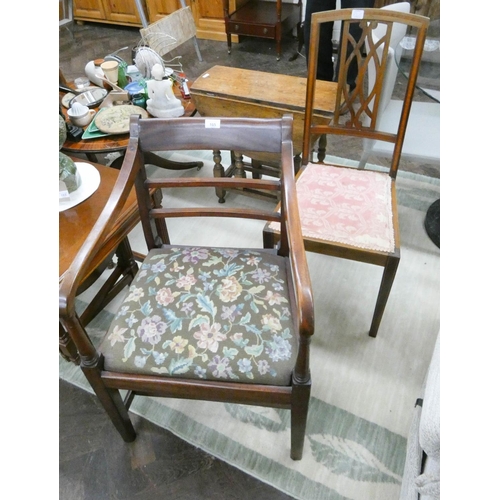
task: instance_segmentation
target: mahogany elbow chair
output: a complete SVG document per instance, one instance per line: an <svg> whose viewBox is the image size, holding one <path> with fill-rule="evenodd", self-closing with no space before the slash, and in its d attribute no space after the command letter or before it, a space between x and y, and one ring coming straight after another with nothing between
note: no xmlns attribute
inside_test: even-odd
<svg viewBox="0 0 500 500"><path fill-rule="evenodd" d="M214 118L142 119L133 115L130 127L130 141L116 185L102 214L60 285L60 318L78 350L83 372L123 439L128 442L136 437L128 412L133 396L140 395L207 400L291 409L291 459L299 460L302 456L311 384L309 364L309 346L314 327L312 292L297 208L292 149L292 119L289 115L279 119ZM98 347L93 344L75 310L75 296L79 283L103 236L121 209L134 184L145 238L149 251L123 300L123 304ZM200 150L256 151L282 154L282 177L274 180L257 179L181 177L149 178L144 162L145 151ZM207 217L219 224L225 224L228 217L240 220L242 229L247 219L258 222L255 247L224 247L175 243L169 220L177 218ZM227 189L258 188L280 193L281 211L250 207L200 206L193 196L193 207L182 207L173 192L179 189L201 189L215 187ZM280 223L281 233L277 246L271 250L262 248L260 228L268 219ZM118 390L130 391L123 400Z"/></svg>
<svg viewBox="0 0 500 500"><path fill-rule="evenodd" d="M376 337L400 260L400 248L396 191L396 179L401 153L429 19L423 16L382 9L343 9L316 13L312 15L302 155L302 165L297 175L297 188L302 229L307 251L363 262L383 267L382 279L369 332L370 337ZM395 133L377 131L376 127L379 108L391 55L390 41L392 33L400 31L401 26L412 28L416 37L415 49L397 128ZM320 25L337 21L345 23L339 52L338 87L334 114L329 125L315 125L312 120L314 102ZM393 146L390 168L386 171L352 168L326 161L318 149L318 161L313 160L313 140L330 134L385 141ZM272 248L278 240L280 229L273 221L264 228L265 245ZM348 68L352 60L357 60L358 72L355 89L351 89L346 78ZM360 23L362 30L361 40L355 40L349 33L349 23ZM370 87L367 82L369 69L373 71Z"/></svg>

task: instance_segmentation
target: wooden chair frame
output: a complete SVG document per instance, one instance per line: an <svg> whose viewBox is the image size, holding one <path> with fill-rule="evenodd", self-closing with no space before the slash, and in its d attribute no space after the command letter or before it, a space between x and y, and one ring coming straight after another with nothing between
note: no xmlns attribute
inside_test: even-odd
<svg viewBox="0 0 500 500"><path fill-rule="evenodd" d="M384 268L381 283L369 332L370 337L376 337L400 260L400 244L395 181L400 160L403 143L425 39L429 19L422 16L378 9L342 9L340 10L319 12L312 15L304 130L302 166L297 175L299 178L312 160L312 152L314 140L319 137L325 138L329 134L381 140L394 143L394 150L388 175L391 179L391 192L395 247L391 253L359 248L345 244L312 238L305 238L305 246L307 251L373 264ZM377 131L376 127L378 106L383 92L385 72L390 48L389 44L392 28L395 23L402 23L415 29L417 34L413 63L410 72L400 120L397 132L393 134ZM315 125L312 120L314 105L319 37L321 24L339 21L347 23L343 31L339 54L340 60L335 110L330 125ZM348 66L355 57L358 63L358 75L356 89L352 92L346 80ZM370 92L365 94L364 81L367 75L369 64L374 64L377 74L374 85ZM270 228L268 223L264 230L265 245L271 247L276 244L279 232ZM349 23L362 21L363 35L360 41L355 41L349 33ZM387 27L386 34L375 43L370 33L379 23L384 23ZM324 153L319 145L318 163L324 163ZM352 50L346 50L349 44Z"/></svg>
<svg viewBox="0 0 500 500"><path fill-rule="evenodd" d="M96 224L60 284L60 319L77 348L82 370L123 439L128 442L134 440L136 435L127 412L135 394L238 403L291 409L291 457L297 461L302 455L311 383L309 364L309 346L314 327L312 292L299 220L295 187L292 148L292 119L290 115L280 119L210 118L220 123L220 128L207 128L205 118L142 119L134 115L131 119L130 141L118 179L109 200ZM160 248L171 243L165 219L172 217L238 217L279 221L282 231L275 253L284 257L293 286L290 292L290 308L298 338L298 354L289 386L260 385L248 383L198 380L112 372L104 370L104 357L96 348L85 331L84 324L75 312L75 295L89 265L123 205L134 184L145 237L149 249ZM143 156L148 151L189 150L217 150L253 150L282 154L282 179L265 180L232 178L180 178L148 179ZM175 188L191 187L246 188L267 189L281 194L281 210L241 209L223 206L195 208L161 208L161 196L150 197L151 189L158 195L164 187ZM125 399L120 398L119 389L130 391Z"/></svg>

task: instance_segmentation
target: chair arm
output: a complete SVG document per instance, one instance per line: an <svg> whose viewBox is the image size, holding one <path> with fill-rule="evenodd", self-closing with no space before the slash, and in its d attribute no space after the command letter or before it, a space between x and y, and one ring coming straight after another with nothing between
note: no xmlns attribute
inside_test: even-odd
<svg viewBox="0 0 500 500"><path fill-rule="evenodd" d="M140 167L137 156L137 143L133 147L128 147L124 161L110 196L98 219L68 269L62 277L59 288L59 312L60 318L73 319L75 315L75 297L92 261L99 250L124 206L134 184L135 173Z"/></svg>
<svg viewBox="0 0 500 500"><path fill-rule="evenodd" d="M301 338L308 338L314 334L314 313L312 288L303 238L301 228L295 179L294 175L293 146L291 140L286 142L282 152L282 163L284 188L281 206L285 213L289 251L291 273L295 285L297 310L299 318L299 331Z"/></svg>

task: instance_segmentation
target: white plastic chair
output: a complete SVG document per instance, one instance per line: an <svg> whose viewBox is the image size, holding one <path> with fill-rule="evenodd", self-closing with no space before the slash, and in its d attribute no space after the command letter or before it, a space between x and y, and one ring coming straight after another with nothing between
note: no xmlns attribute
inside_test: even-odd
<svg viewBox="0 0 500 500"><path fill-rule="evenodd" d="M412 103L401 156L407 159L423 161L430 163L440 163L440 104L436 102L417 102ZM394 27L391 37L389 55L390 61L387 67L387 72L379 108L376 129L385 132L396 132L401 116L403 101L391 98L393 93L398 73L398 65L396 60L397 48L406 33L406 26L400 24L400 28ZM370 155L382 157L393 157L393 145L385 141L363 140L363 154L358 168L364 168ZM387 10L391 10L406 13L410 13L410 2L401 2L381 8ZM369 68L368 75L369 89L373 86L374 67ZM377 33L377 30L385 30L385 26L382 25L374 31L374 41L382 36L384 32Z"/></svg>

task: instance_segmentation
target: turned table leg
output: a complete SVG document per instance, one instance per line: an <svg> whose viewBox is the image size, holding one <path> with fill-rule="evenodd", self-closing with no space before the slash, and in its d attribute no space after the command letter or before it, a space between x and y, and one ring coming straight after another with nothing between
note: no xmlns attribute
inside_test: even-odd
<svg viewBox="0 0 500 500"><path fill-rule="evenodd" d="M224 167L221 162L222 158L220 150L214 150L213 153L214 166L213 169L213 174L215 178L225 177L225 171ZM218 198L219 203L225 203L225 198L226 192L224 189L216 187L215 190Z"/></svg>

